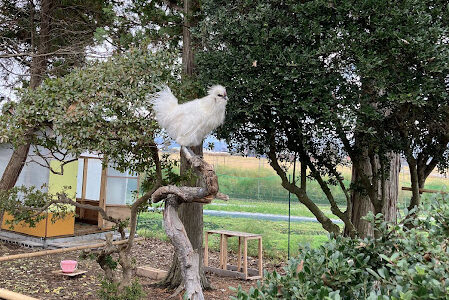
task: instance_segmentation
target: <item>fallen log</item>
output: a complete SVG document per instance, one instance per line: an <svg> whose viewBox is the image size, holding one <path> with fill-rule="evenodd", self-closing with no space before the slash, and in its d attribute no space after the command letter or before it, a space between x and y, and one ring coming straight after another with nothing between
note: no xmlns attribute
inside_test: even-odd
<svg viewBox="0 0 449 300"><path fill-rule="evenodd" d="M17 293L4 289L0 288L0 299L11 300L39 300L39 299L31 297L21 294Z"/></svg>
<svg viewBox="0 0 449 300"><path fill-rule="evenodd" d="M42 256L55 254L68 252L86 249L98 248L106 246L106 242L102 242L104 243L98 243L87 245L73 247L67 248L63 248L51 250L47 250L35 252L12 255L0 257L0 262L5 261L24 258L28 258ZM128 242L128 240L121 240L119 241L115 241L111 243L114 245L119 245L124 244ZM139 238L135 239L135 241L137 241L144 240L143 236Z"/></svg>

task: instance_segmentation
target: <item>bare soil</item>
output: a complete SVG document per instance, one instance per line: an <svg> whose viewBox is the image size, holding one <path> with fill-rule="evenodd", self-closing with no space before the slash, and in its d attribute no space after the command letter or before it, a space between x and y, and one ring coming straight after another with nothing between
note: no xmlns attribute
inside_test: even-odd
<svg viewBox="0 0 449 300"><path fill-rule="evenodd" d="M83 260L79 259L81 251L70 252L31 258L17 259L12 261L0 262L0 287L9 290L41 299L98 299L97 293L101 280L103 272L94 260ZM133 253L138 266L145 265L164 270L169 270L173 253L173 247L170 243L156 239L150 238L135 244L133 248ZM211 291L204 291L205 298L210 300L227 299L236 293L228 288L230 287L236 288L240 285L246 290L257 283L253 281L246 281L210 274L208 277L213 287ZM148 299L167 299L174 291L154 287L155 281L140 276L139 280L143 287ZM78 270L87 270L85 274L72 278L53 274L52 271L59 270L60 261L66 259L79 260ZM38 248L32 249L0 242L0 256L38 251L43 250ZM217 252L210 252L209 257L211 266L218 266L219 257ZM274 265L270 260L264 260L264 270L280 269L280 265ZM253 268L257 268L257 260L249 258L248 265ZM236 264L236 257L232 252L229 256L231 264Z"/></svg>

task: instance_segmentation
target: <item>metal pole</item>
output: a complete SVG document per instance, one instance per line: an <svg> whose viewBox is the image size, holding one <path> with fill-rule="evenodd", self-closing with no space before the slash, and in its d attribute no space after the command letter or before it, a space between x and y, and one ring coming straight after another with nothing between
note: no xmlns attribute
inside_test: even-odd
<svg viewBox="0 0 449 300"><path fill-rule="evenodd" d="M291 194L289 190L288 195L288 259L290 259L290 226L291 208ZM289 183L290 181L290 173L289 175Z"/></svg>
<svg viewBox="0 0 449 300"><path fill-rule="evenodd" d="M290 259L290 236L291 232L290 228L291 220L291 194L289 190L288 197L289 202L288 217L288 259ZM295 185L296 184L295 180L296 164L296 151L294 156L293 175L293 181L291 181L290 173L289 176L289 182L291 182Z"/></svg>
<svg viewBox="0 0 449 300"><path fill-rule="evenodd" d="M260 180L261 164L261 160L259 156L259 161L258 172L259 170L258 179L258 184L257 195L257 199L260 200Z"/></svg>

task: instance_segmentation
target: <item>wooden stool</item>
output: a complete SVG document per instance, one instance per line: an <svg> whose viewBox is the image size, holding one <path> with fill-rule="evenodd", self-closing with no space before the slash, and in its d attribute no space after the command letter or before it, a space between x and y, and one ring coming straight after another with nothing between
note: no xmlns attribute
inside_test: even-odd
<svg viewBox="0 0 449 300"><path fill-rule="evenodd" d="M205 271L225 276L229 276L239 278L246 280L251 280L263 278L262 244L262 237L260 234L256 234L241 232L237 232L225 230L211 230L206 232L205 238L204 259L204 263ZM208 242L209 234L220 234L220 268L210 267L208 265ZM247 246L248 240L258 240L258 270L248 269L247 260ZM228 258L227 246L229 237L238 237L238 259L237 266L229 265L227 264ZM242 248L241 246L243 240L243 270L242 267Z"/></svg>

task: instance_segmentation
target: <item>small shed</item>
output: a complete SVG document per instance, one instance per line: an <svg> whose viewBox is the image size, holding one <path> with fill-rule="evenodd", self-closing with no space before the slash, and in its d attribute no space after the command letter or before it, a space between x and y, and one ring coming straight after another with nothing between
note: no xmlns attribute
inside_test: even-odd
<svg viewBox="0 0 449 300"><path fill-rule="evenodd" d="M139 174L128 172L119 172L110 163L106 168L102 168L102 158L97 155L85 153L78 159L64 166L62 175L54 174L47 168L39 164L44 164L43 159L36 155L32 146L27 161L15 186L32 186L45 192L56 193L70 187L66 192L70 197L78 202L102 207L110 215L117 218L127 218L130 214L129 203L131 205L139 188ZM63 218L52 222L52 207L45 214L45 218L33 227L20 223L13 226L5 222L13 218L5 212L2 229L44 238L85 234L112 229L113 224L104 220L97 211L72 207L72 213ZM0 144L0 172L3 173L12 154L13 150L12 146L7 144ZM59 170L59 161L54 160L49 163L53 169Z"/></svg>

